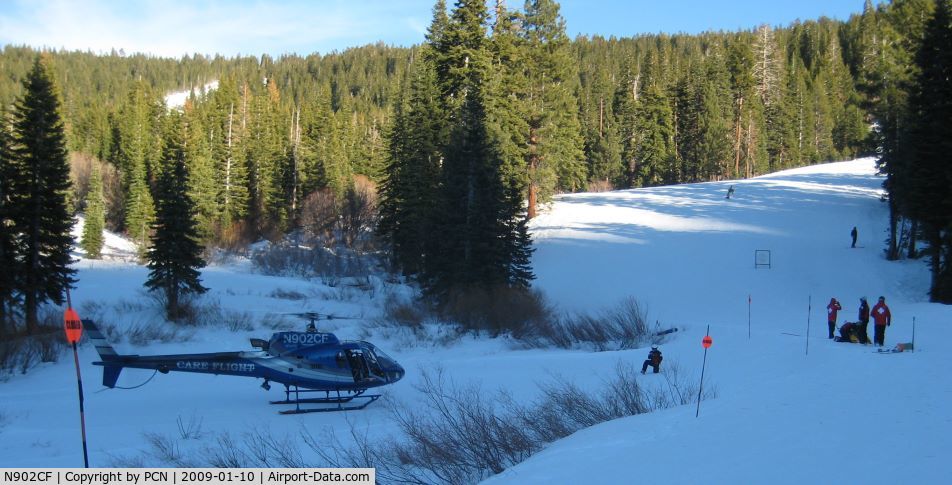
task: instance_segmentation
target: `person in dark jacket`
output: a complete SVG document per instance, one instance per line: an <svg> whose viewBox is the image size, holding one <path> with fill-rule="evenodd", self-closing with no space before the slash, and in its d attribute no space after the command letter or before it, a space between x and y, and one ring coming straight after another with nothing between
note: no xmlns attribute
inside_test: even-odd
<svg viewBox="0 0 952 485"><path fill-rule="evenodd" d="M827 307L828 313L828 319L829 339L833 339L836 328L837 312L842 309L841 305L835 298L831 298L831 300Z"/></svg>
<svg viewBox="0 0 952 485"><path fill-rule="evenodd" d="M859 343L859 338L856 334L856 330L858 329L858 324L854 322L846 322L839 328L840 336L833 340L840 342L853 343Z"/></svg>
<svg viewBox="0 0 952 485"><path fill-rule="evenodd" d="M855 331L861 343L866 344L870 343L867 330L870 317L870 310L865 296L860 298L861 304L858 313L858 323L857 328Z"/></svg>
<svg viewBox="0 0 952 485"><path fill-rule="evenodd" d="M663 359L662 355L657 345L652 345L647 359L644 361L643 366L641 373L645 374L649 365L653 367L653 373L659 373L660 369L660 365Z"/></svg>
<svg viewBox="0 0 952 485"><path fill-rule="evenodd" d="M875 326L874 339L875 344L881 347L884 346L884 340L886 327L891 325L891 313L888 307L885 303L885 298L880 296L877 304L873 307L871 311Z"/></svg>
<svg viewBox="0 0 952 485"><path fill-rule="evenodd" d="M852 243L851 247L855 249L856 245L858 234L857 228L854 226L851 232Z"/></svg>

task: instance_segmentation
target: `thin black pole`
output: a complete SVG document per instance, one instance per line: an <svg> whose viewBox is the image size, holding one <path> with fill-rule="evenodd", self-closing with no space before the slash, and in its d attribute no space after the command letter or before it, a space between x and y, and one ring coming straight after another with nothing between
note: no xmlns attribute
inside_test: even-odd
<svg viewBox="0 0 952 485"><path fill-rule="evenodd" d="M915 349L915 335L916 319L917 318L913 317L912 334L912 349L913 353Z"/></svg>
<svg viewBox="0 0 952 485"><path fill-rule="evenodd" d="M82 382L78 357L77 345L74 341L72 344L76 369L78 386L79 404L81 423L82 440L84 463L85 468L89 468L89 466L85 428L84 409L84 399Z"/></svg>
<svg viewBox="0 0 952 485"><path fill-rule="evenodd" d="M751 297L752 296L748 295L748 338L750 341L751 335Z"/></svg>
<svg viewBox="0 0 952 485"><path fill-rule="evenodd" d="M697 403L696 418L699 417L699 411L701 399L703 388L703 383L704 375L706 367L706 362L707 348L705 345L704 352L704 356L702 366L702 372L700 380L699 390ZM709 326L708 324L706 333L705 337L709 336Z"/></svg>
<svg viewBox="0 0 952 485"><path fill-rule="evenodd" d="M812 311L812 294L808 298L808 316L806 336L806 355L808 355L809 349L809 342L810 320L810 314Z"/></svg>
<svg viewBox="0 0 952 485"><path fill-rule="evenodd" d="M77 342L73 341L72 346L77 377L80 415L84 463L84 468L89 468L88 455L85 429L84 406L84 399L82 382L78 357ZM68 288L66 289L67 303L67 308L71 310L71 296Z"/></svg>

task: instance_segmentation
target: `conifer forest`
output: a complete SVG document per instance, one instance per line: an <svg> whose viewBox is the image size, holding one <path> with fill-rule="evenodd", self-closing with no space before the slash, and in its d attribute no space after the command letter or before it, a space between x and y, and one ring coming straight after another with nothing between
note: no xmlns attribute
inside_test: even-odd
<svg viewBox="0 0 952 485"><path fill-rule="evenodd" d="M180 292L203 292L194 272L214 250L240 250L257 241L310 241L326 249L378 254L387 271L415 280L432 302L448 304L460 290L529 289L533 278L528 222L557 194L746 178L819 162L875 156L886 179L883 198L891 212L889 237L879 242L889 259L925 257L932 269L932 300L952 303L952 24L950 0L900 0L866 5L846 21L819 18L785 25L687 35L581 36L571 40L555 0L527 0L523 6L480 0L436 1L424 43L408 48L375 44L324 54L247 57L195 56L172 59L113 51L107 55L6 45L0 53L0 264L5 268L48 268L38 277L30 271L4 271L0 288L0 322L21 314L34 323L37 303L61 301L71 281L68 251L73 216L82 212L87 230L81 242L88 255L97 256L103 227L133 239L153 272L148 287L167 291L170 316ZM182 108L166 108L164 96L182 89L194 89Z"/></svg>

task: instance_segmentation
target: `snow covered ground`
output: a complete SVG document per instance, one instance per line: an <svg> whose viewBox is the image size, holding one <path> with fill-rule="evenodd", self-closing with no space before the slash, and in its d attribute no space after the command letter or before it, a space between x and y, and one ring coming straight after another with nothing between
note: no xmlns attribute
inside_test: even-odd
<svg viewBox="0 0 952 485"><path fill-rule="evenodd" d="M952 359L940 347L952 336L950 307L927 303L928 273L925 261L886 262L882 252L888 213L871 159L802 168L748 180L561 196L532 225L536 283L562 310L598 312L632 295L648 308L650 320L681 328L663 348L666 363L699 376L704 353L700 343L708 325L715 344L708 350L705 385L716 389L717 398L702 402L699 418L693 405L612 421L576 433L490 480L494 483L947 483L952 467L945 455L951 448ZM149 451L146 434L169 437L186 457L196 457L226 431L235 438L257 429L294 439L300 430L346 434L352 424L378 438L396 432L383 400L411 407L422 401L416 388L423 370L440 367L457 383L478 383L483 390L508 389L516 398L532 399L553 375L596 388L619 361L641 364L647 349L598 353L576 350L514 350L507 340L466 337L448 346L419 343L405 336L385 337L371 331L368 338L407 368L406 378L385 390L385 398L360 412L281 416L265 401L284 397L279 385L266 392L249 379L195 374L160 374L138 390L102 390L96 352L88 343L79 347L86 392L86 420L91 466L162 465ZM385 293L399 288L380 286L374 294L302 280L261 276L240 264L205 268L206 299L260 324L256 330L193 329L187 342L155 342L141 348L125 340L115 346L122 353L177 353L248 349L248 336L267 337L272 331L259 323L270 315L311 310L358 318L328 322L341 339L368 336L363 324L377 317ZM73 360L64 358L0 383L0 466L82 466ZM96 318L121 328L147 327L158 321L156 307L141 290L148 270L117 257L108 262L81 260L73 302L84 318ZM886 335L887 347L912 340L914 317L916 352L880 355L867 346L835 343L826 338L825 307L831 296L844 303L839 322L855 320L860 296L874 300L885 295L894 317ZM118 385L129 387L145 382L153 372L124 369ZM178 423L201 423L198 438L181 438ZM754 250L770 250L771 267L754 268ZM859 248L850 249L850 229L859 228ZM663 376L647 375L645 385L660 385ZM131 249L114 240L115 252L128 255ZM723 196L732 183L736 192L730 201Z"/></svg>

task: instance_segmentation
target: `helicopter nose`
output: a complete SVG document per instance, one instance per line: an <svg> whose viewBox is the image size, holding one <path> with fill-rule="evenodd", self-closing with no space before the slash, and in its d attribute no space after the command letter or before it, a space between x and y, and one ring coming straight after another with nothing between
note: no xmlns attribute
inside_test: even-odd
<svg viewBox="0 0 952 485"><path fill-rule="evenodd" d="M388 380L392 383L401 380L405 373L404 369L400 365L390 369L388 372Z"/></svg>

